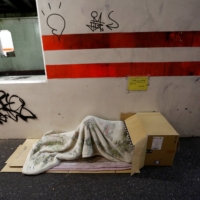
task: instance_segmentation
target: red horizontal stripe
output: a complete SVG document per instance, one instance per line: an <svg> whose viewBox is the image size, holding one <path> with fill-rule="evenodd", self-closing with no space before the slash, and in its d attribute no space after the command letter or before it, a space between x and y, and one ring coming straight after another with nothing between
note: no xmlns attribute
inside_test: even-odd
<svg viewBox="0 0 200 200"><path fill-rule="evenodd" d="M42 37L44 50L63 50L86 49L90 49L113 48L133 48L156 47L200 47L200 31L190 31L188 32L154 32L120 33L109 33L87 34L76 34L62 35L59 41L57 36L53 35L43 35Z"/></svg>
<svg viewBox="0 0 200 200"><path fill-rule="evenodd" d="M200 62L169 62L165 63L121 63L99 64L85 64L63 65L47 65L46 67L47 71L47 75L49 79L58 78L83 78L106 77L115 77L138 76L183 76L200 75Z"/></svg>

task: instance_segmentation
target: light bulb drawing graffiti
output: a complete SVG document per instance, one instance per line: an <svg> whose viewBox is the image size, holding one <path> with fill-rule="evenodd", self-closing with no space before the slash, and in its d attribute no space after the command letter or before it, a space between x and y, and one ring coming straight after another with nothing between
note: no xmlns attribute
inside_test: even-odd
<svg viewBox="0 0 200 200"><path fill-rule="evenodd" d="M2 124L5 123L10 119L15 120L13 121L18 122L18 118L20 118L25 121L27 122L28 119L35 119L37 118L35 114L34 114L29 110L25 107L25 103L24 100L16 95L13 95L9 97L9 94L4 91L0 90L0 125L4 125Z"/></svg>
<svg viewBox="0 0 200 200"><path fill-rule="evenodd" d="M97 30L100 30L100 32L104 31L103 25L104 27L104 24L107 28L111 30L119 28L119 26L118 22L117 22L113 19L111 17L111 13L115 12L113 11L112 11L108 14L108 18L113 22L110 24L105 25L104 21L103 23L102 20L102 13L98 14L98 12L96 11L92 11L91 14L92 20L90 21L90 25L87 24L86 26L90 28L90 30L94 31L93 32Z"/></svg>
<svg viewBox="0 0 200 200"><path fill-rule="evenodd" d="M65 19L60 15L58 14L52 14L48 16L47 19L47 25L48 25L51 30L52 28L52 34L57 36L59 41L60 41L61 37L66 25ZM60 22L56 24L56 27L54 23L51 22L55 22L53 21Z"/></svg>
<svg viewBox="0 0 200 200"><path fill-rule="evenodd" d="M53 13L49 15L48 14L46 21L46 22L48 26L51 30L53 35L55 35L58 39L59 42L61 38L66 26L66 22L64 18L64 17L57 13ZM52 9L50 3L48 3L50 11ZM45 17L45 14L43 10L40 12L42 12ZM61 3L60 1L59 8L60 9L61 7Z"/></svg>

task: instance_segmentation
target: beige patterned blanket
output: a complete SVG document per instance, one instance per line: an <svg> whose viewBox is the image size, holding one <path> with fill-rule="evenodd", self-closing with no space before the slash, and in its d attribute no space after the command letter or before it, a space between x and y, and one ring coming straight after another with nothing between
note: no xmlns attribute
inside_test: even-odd
<svg viewBox="0 0 200 200"><path fill-rule="evenodd" d="M102 119L92 116L87 116L79 125L76 130L70 132L60 133L56 133L52 131L45 134L38 142L34 144L32 149L29 153L23 168L22 172L29 175L38 174L59 165L62 160L66 161L70 161L82 158L87 158L95 156L101 156L111 161L116 162L122 161L123 162L131 163L133 148L129 135L125 127L124 122L120 121L110 121Z"/></svg>

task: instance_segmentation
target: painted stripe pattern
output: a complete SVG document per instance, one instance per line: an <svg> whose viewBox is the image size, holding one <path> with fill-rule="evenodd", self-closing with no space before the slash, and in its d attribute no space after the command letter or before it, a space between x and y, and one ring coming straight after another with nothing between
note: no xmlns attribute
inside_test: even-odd
<svg viewBox="0 0 200 200"><path fill-rule="evenodd" d="M165 62L161 63L121 63L87 64L71 64L61 65L47 65L48 79L58 78L90 78L111 77L115 77L138 76L185 76L200 75L200 62Z"/></svg>
<svg viewBox="0 0 200 200"><path fill-rule="evenodd" d="M151 32L129 33L108 33L100 34L102 33L92 34L76 34L62 35L60 42L57 42L57 36L53 35L43 35L42 37L44 49L45 51L52 50L71 50L84 49L119 48L143 48L148 47L152 48L159 47L200 47L200 32L196 31L191 32Z"/></svg>
<svg viewBox="0 0 200 200"><path fill-rule="evenodd" d="M47 75L49 79L58 78L84 78L107 77L146 76L183 76L200 75L200 31L187 31L183 32L155 32L121 33L108 33L86 34L69 34L62 35L59 42L56 36L50 35L43 35L42 37L46 66Z"/></svg>

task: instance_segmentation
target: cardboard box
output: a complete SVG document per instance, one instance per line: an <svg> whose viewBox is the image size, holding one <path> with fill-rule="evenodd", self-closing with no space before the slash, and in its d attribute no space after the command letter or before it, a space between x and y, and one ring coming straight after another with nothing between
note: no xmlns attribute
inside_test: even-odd
<svg viewBox="0 0 200 200"><path fill-rule="evenodd" d="M131 174L133 174L145 165L154 166L172 166L177 147L179 135L161 113L157 112L147 112L145 113L138 113L126 119L125 118L125 122L126 126L131 138L131 140L134 146L134 151L133 155L132 164Z"/></svg>

